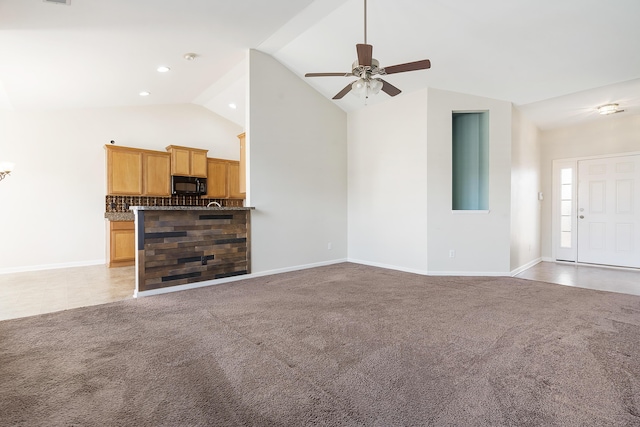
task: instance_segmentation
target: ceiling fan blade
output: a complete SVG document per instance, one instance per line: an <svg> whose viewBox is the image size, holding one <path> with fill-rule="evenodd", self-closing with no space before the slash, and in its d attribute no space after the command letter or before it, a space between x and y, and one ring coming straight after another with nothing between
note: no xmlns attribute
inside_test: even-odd
<svg viewBox="0 0 640 427"><path fill-rule="evenodd" d="M309 73L305 74L305 77L314 77L333 76L337 76L346 77L353 76L353 74L349 72L341 72L343 73L337 72L339 73Z"/></svg>
<svg viewBox="0 0 640 427"><path fill-rule="evenodd" d="M352 87L352 85L355 81L350 83L346 86L331 99L334 99L335 100L343 98L347 93L351 91Z"/></svg>
<svg viewBox="0 0 640 427"><path fill-rule="evenodd" d="M381 90L388 94L390 96L395 96L402 92L401 91L401 90L382 79L378 80L382 81L383 85Z"/></svg>
<svg viewBox="0 0 640 427"><path fill-rule="evenodd" d="M356 46L357 50L358 62L360 66L371 66L372 58L372 52L373 46L368 44L357 44Z"/></svg>
<svg viewBox="0 0 640 427"><path fill-rule="evenodd" d="M428 60L424 60L396 65L384 68L385 74L391 74L419 70L425 69L429 69L431 66L430 60L426 59Z"/></svg>

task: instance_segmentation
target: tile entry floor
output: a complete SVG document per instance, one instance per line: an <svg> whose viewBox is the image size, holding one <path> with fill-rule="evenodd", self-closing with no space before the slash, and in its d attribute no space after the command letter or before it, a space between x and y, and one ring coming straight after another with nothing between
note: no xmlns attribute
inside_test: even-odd
<svg viewBox="0 0 640 427"><path fill-rule="evenodd" d="M108 268L104 265L8 274L0 275L0 320L17 318L80 307L107 303L132 298L135 286L134 267ZM566 263L542 262L515 276L520 278L600 290L640 295L640 270L627 270L570 264Z"/></svg>
<svg viewBox="0 0 640 427"><path fill-rule="evenodd" d="M640 295L640 269L623 269L582 264L578 265L570 263L541 262L517 275L514 277L585 288L636 295Z"/></svg>
<svg viewBox="0 0 640 427"><path fill-rule="evenodd" d="M122 300L133 297L135 286L135 278L134 267L108 268L104 265L90 266L5 274L0 276L0 320L22 317L86 306L101 304Z"/></svg>

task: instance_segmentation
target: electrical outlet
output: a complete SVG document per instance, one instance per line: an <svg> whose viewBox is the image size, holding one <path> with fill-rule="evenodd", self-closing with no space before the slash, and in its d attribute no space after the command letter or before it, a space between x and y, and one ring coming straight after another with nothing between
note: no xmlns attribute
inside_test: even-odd
<svg viewBox="0 0 640 427"><path fill-rule="evenodd" d="M454 258L455 256L455 250L451 249L449 252L449 256L450 258Z"/></svg>
<svg viewBox="0 0 640 427"><path fill-rule="evenodd" d="M329 242L327 248L328 246L328 250L332 250L332 244L333 243Z"/></svg>

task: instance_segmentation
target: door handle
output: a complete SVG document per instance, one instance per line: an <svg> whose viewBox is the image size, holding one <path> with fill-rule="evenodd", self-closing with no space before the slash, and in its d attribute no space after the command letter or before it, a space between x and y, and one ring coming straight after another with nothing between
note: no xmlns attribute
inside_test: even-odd
<svg viewBox="0 0 640 427"><path fill-rule="evenodd" d="M579 216L580 219L584 219L584 216L582 215Z"/></svg>

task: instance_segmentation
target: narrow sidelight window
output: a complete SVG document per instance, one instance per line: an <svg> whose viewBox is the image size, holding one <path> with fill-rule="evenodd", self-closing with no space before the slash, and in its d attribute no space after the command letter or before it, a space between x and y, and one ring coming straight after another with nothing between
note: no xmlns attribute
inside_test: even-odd
<svg viewBox="0 0 640 427"><path fill-rule="evenodd" d="M563 168L560 172L561 185L560 204L560 248L572 248L572 227L573 213L572 205L573 185L573 172L572 168Z"/></svg>
<svg viewBox="0 0 640 427"><path fill-rule="evenodd" d="M489 111L484 112L452 112L452 150L453 154L452 161L452 210L489 210Z"/></svg>

